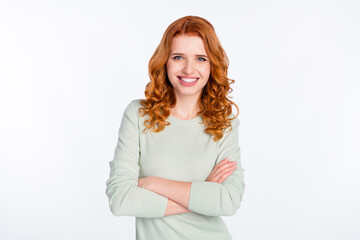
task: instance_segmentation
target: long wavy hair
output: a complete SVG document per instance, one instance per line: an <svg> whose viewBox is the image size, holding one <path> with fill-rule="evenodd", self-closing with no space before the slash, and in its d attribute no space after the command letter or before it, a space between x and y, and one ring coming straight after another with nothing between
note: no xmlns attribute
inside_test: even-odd
<svg viewBox="0 0 360 240"><path fill-rule="evenodd" d="M167 75L166 65L171 49L172 39L176 36L182 34L196 34L202 38L206 52L210 60L210 74L209 79L202 92L198 100L198 104L200 108L198 115L202 115L203 121L200 123L206 125L205 132L214 136L213 140L217 141L221 139L225 130L230 126L232 131L231 121L239 115L239 107L226 96L234 90L229 86L236 81L227 78L227 72L229 64L228 58L217 37L213 25L207 20L197 16L185 16L171 23L165 31L160 43L151 58L148 65L150 81L146 86L145 93L146 99L141 100L140 104L144 107L139 109L139 114L143 116L148 113L149 119L144 121L145 128L143 132L149 129L153 132L160 132L170 123L166 121L170 114L170 109L176 105L176 95ZM237 108L237 113L235 117L229 118L232 112L232 104Z"/></svg>

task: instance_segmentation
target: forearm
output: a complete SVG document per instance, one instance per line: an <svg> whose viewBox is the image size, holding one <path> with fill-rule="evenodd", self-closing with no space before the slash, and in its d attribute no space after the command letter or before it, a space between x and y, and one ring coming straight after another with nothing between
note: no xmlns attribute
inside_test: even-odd
<svg viewBox="0 0 360 240"><path fill-rule="evenodd" d="M165 212L165 216L172 215L180 214L185 213L192 212L192 211L186 208L170 199L168 199L168 204Z"/></svg>
<svg viewBox="0 0 360 240"><path fill-rule="evenodd" d="M187 209L188 207L190 195L191 185L192 183L190 182L176 181L164 178L156 177L152 177L152 180L148 187L149 190L168 198L179 204L183 207Z"/></svg>
<svg viewBox="0 0 360 240"><path fill-rule="evenodd" d="M106 183L106 195L108 196L110 209L112 213L116 216L132 216L144 218L150 218L163 217L167 207L168 199L149 190L138 187L133 184L133 180L123 176L119 174L113 174ZM112 161L111 165L113 169L114 164Z"/></svg>

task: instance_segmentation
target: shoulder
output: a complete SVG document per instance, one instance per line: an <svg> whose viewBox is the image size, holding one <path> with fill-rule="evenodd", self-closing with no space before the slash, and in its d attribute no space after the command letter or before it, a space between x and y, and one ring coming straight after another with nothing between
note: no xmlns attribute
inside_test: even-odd
<svg viewBox="0 0 360 240"><path fill-rule="evenodd" d="M134 99L132 100L131 100L127 107L135 109L137 112L139 108L144 106L141 105L141 101L144 99Z"/></svg>
<svg viewBox="0 0 360 240"><path fill-rule="evenodd" d="M141 100L142 100L144 99L134 99L130 101L127 105L125 109L125 112L138 112L138 109L143 106L141 104Z"/></svg>
<svg viewBox="0 0 360 240"><path fill-rule="evenodd" d="M231 113L228 118L229 119L234 118L234 119L230 120L231 126L229 126L225 129L223 131L223 135L221 139L219 141L220 146L224 144L228 144L228 142L232 142L236 140L238 137L239 133L239 129L240 121L237 116L235 119L235 113Z"/></svg>
<svg viewBox="0 0 360 240"><path fill-rule="evenodd" d="M232 128L233 130L234 128L237 129L239 127L240 123L240 121L238 117L234 118L235 116L235 114L233 113L231 113L228 118L233 120L229 121L231 122ZM226 131L229 131L227 130L231 129L230 125ZM233 118L235 119L232 119Z"/></svg>
<svg viewBox="0 0 360 240"><path fill-rule="evenodd" d="M130 101L129 101L126 106L124 112L124 117L127 117L129 120L134 121L138 121L143 117L141 117L139 112L139 108L143 107L141 104L141 100L144 100L142 99L134 99Z"/></svg>

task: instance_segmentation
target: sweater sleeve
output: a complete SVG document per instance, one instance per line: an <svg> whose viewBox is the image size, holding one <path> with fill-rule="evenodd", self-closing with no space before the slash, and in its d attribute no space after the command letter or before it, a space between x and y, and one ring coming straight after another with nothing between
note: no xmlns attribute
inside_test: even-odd
<svg viewBox="0 0 360 240"><path fill-rule="evenodd" d="M106 194L109 200L109 205L112 213L116 216L133 216L147 218L163 217L168 203L168 198L155 193L144 188L138 187L139 169L140 168L138 164L140 147L139 146L139 127L138 114L135 108L135 100L133 100L125 109L118 134L118 139L113 159L109 164L110 166L110 176L106 183Z"/></svg>
<svg viewBox="0 0 360 240"><path fill-rule="evenodd" d="M225 179L222 183L197 181L192 182L188 209L189 209L200 214L211 216L229 216L234 215L239 208L242 200L245 188L244 175L245 170L242 166L240 160L239 134L238 134L240 121L236 117L232 122L232 130L229 132L230 127L225 131L223 136L219 141L218 150L218 154L215 165L216 165L224 159L228 157L230 161L237 161L237 167L233 173Z"/></svg>

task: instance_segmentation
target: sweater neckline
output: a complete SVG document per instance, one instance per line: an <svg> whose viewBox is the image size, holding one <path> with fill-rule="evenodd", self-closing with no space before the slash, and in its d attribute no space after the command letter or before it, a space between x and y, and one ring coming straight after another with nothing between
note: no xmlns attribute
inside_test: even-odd
<svg viewBox="0 0 360 240"><path fill-rule="evenodd" d="M190 119L181 119L177 118L170 114L169 117L169 119L173 122L183 124L193 123L198 121L200 124L202 121L202 116L200 115L194 118Z"/></svg>

